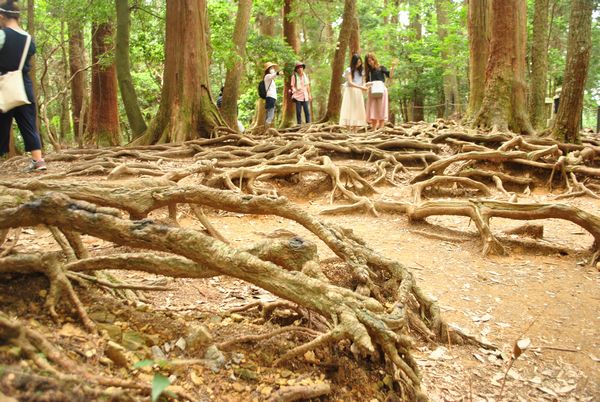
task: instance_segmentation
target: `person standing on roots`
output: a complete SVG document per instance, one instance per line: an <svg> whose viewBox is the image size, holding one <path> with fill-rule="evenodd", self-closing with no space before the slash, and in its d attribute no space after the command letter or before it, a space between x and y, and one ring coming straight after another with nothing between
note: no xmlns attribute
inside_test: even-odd
<svg viewBox="0 0 600 402"><path fill-rule="evenodd" d="M388 120L389 112L389 105L388 92L385 83L385 77L390 78L390 73L385 66L380 66L374 54L369 52L365 58L365 77L369 88L366 111L367 120L375 130L382 128Z"/></svg>
<svg viewBox="0 0 600 402"><path fill-rule="evenodd" d="M340 125L350 127L351 131L356 132L358 127L367 126L363 92L367 91L364 80L362 63L360 55L354 54L351 59L350 67L345 70L344 74L346 81L343 92L342 104L340 114Z"/></svg>
<svg viewBox="0 0 600 402"><path fill-rule="evenodd" d="M31 40L28 47L25 62L22 70L25 89L28 99L31 103L13 108L5 113L0 113L0 156L9 153L10 131L14 117L18 126L25 145L25 150L31 153L31 161L27 171L39 171L46 170L46 164L42 156L41 142L36 123L36 108L32 81L29 75L31 58L35 52L35 43ZM20 28L19 23L20 11L16 0L0 0L0 75L19 70L20 62L28 42L29 34Z"/></svg>
<svg viewBox="0 0 600 402"><path fill-rule="evenodd" d="M267 128L271 127L274 119L275 113L275 109L277 98L277 90L275 80L276 76L283 75L283 71L277 71L278 65L274 63L268 62L264 66L264 74L263 78L266 91L265 105L266 113L265 126Z"/></svg>
<svg viewBox="0 0 600 402"><path fill-rule="evenodd" d="M302 120L302 110L304 110L305 120L306 123L310 123L310 117L309 106L312 99L310 87L310 80L304 70L306 68L305 64L301 62L297 62L295 66L294 73L291 79L292 98L296 104L296 110L297 124L301 124Z"/></svg>

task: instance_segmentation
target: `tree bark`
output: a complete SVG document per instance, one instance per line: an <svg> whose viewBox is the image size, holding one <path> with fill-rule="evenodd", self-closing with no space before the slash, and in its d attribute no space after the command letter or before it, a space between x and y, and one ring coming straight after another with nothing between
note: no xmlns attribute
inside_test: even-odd
<svg viewBox="0 0 600 402"><path fill-rule="evenodd" d="M238 109L237 105L239 94L240 80L243 72L246 55L246 45L248 34L248 29L252 5L252 0L239 0L235 26L233 36L233 41L236 51L235 58L231 67L227 70L220 112L228 126L234 130L238 131Z"/></svg>
<svg viewBox="0 0 600 402"><path fill-rule="evenodd" d="M344 64L346 53L346 49L348 48L355 14L356 0L345 0L343 19L340 29L337 46L332 64L332 73L327 108L324 117L320 120L323 122L338 122L341 105L341 87L343 78Z"/></svg>
<svg viewBox="0 0 600 402"><path fill-rule="evenodd" d="M470 88L468 108L465 118L466 121L472 119L481 108L483 102L485 85L486 69L490 51L491 31L491 8L492 0L469 0L468 19L469 49L469 74Z"/></svg>
<svg viewBox="0 0 600 402"><path fill-rule="evenodd" d="M533 21L533 45L531 55L532 59L531 82L531 87L529 103L529 113L531 118L531 122L534 129L540 130L546 127L546 122L547 116L546 111L545 100L547 92L548 50L548 35L549 29L548 16L549 0L536 0Z"/></svg>
<svg viewBox="0 0 600 402"><path fill-rule="evenodd" d="M416 78L412 96L412 121L425 121L424 104L425 97L418 78L423 74L423 68L419 66L415 66L415 76ZM410 23L410 28L413 32L414 36L414 41L421 41L422 37L422 26L419 13L411 11L412 16ZM411 9L417 6L420 0L409 0L409 6Z"/></svg>
<svg viewBox="0 0 600 402"><path fill-rule="evenodd" d="M519 0L492 1L491 48L486 73L486 81L482 106L475 117L473 125L476 127L497 129L503 131L510 130L517 133L533 134L533 131L526 108L526 97L527 87L525 79L526 65L526 2Z"/></svg>
<svg viewBox="0 0 600 402"><path fill-rule="evenodd" d="M167 0L164 81L158 114L150 125L145 135L140 139L139 143L178 143L197 138L209 138L214 129L225 124L211 97L208 71L207 32L207 0Z"/></svg>
<svg viewBox="0 0 600 402"><path fill-rule="evenodd" d="M118 82L123 104L134 138L138 137L143 134L147 127L139 106L138 99L131 75L129 51L130 47L129 43L130 29L130 10L128 4L128 0L115 0L117 25L116 28L115 53L115 59Z"/></svg>
<svg viewBox="0 0 600 402"><path fill-rule="evenodd" d="M65 92L60 95L61 106L60 115L60 132L57 141L63 141L66 139L67 135L71 133L71 121L69 113L69 95ZM69 35L66 31L66 22L61 21L60 38L61 36L61 63L62 75L61 77L62 81L60 85L62 89L68 85L69 75L68 49L65 46L65 34Z"/></svg>
<svg viewBox="0 0 600 402"><path fill-rule="evenodd" d="M558 112L552 130L552 136L562 142L580 143L579 132L583 107L583 100L585 85L587 77L591 52L591 30L592 14L594 7L595 0L573 0L569 25L569 34L565 72Z"/></svg>
<svg viewBox="0 0 600 402"><path fill-rule="evenodd" d="M112 44L113 26L108 22L92 26L92 81L89 131L86 138L86 143L98 146L113 146L120 145L121 141L119 122L117 94L117 82L114 61L109 64L100 60L112 52Z"/></svg>
<svg viewBox="0 0 600 402"><path fill-rule="evenodd" d="M37 73L36 62L36 58L32 57L29 62L30 66L30 70L29 74L33 82L34 96L37 109L36 118L36 124L38 131L41 126L41 123L39 111L39 102L38 98L39 88L38 82L36 78ZM35 0L27 0L27 30L29 34L34 38L36 34L35 19ZM43 142L44 141L40 131L40 140Z"/></svg>
<svg viewBox="0 0 600 402"><path fill-rule="evenodd" d="M460 114L461 110L457 76L455 67L450 60L450 54L454 52L451 45L445 43L448 35L448 10L451 4L449 0L435 0L438 30L438 34L441 44L441 55L443 66L443 93L444 97L443 102L444 106L443 117L447 118L456 114Z"/></svg>
<svg viewBox="0 0 600 402"><path fill-rule="evenodd" d="M275 34L275 18L276 17L262 14L259 14L256 19L258 24L258 30L262 36L266 36L273 37ZM265 119L265 107L263 99L258 98L255 103L255 113L253 119L252 126L250 127L255 128L264 125ZM262 71L258 72L259 77L262 77ZM260 67L262 70L262 65Z"/></svg>
<svg viewBox="0 0 600 402"><path fill-rule="evenodd" d="M358 17L357 18L356 14L353 20L353 24L350 36L349 50L350 54L350 59L353 54L361 54L360 39L360 25Z"/></svg>
<svg viewBox="0 0 600 402"><path fill-rule="evenodd" d="M87 127L87 116L84 104L87 103L87 97L86 72L84 71L85 65L85 52L83 31L79 22L71 21L68 23L69 37L69 62L70 74L72 78L70 85L72 118L74 127L74 137L79 146L83 146L83 137Z"/></svg>
<svg viewBox="0 0 600 402"><path fill-rule="evenodd" d="M293 9L293 0L284 0L283 11L283 35L286 42L292 49L296 55L299 54L300 48L300 44L297 32L297 25L291 16ZM289 77L285 77L284 82L282 105L282 114L280 128L287 128L292 126L295 121L295 105L290 96L291 84L291 74Z"/></svg>

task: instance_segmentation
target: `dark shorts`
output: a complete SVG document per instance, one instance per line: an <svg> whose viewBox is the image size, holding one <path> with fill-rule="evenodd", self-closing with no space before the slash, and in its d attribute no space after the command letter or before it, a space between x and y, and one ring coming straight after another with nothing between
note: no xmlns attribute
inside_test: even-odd
<svg viewBox="0 0 600 402"><path fill-rule="evenodd" d="M276 103L276 99L271 97L267 97L266 100L265 105L265 109L270 109L275 108Z"/></svg>

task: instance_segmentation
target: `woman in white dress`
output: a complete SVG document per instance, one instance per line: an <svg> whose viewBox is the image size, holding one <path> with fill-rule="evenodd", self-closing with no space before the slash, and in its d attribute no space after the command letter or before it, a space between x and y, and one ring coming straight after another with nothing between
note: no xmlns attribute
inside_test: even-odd
<svg viewBox="0 0 600 402"><path fill-rule="evenodd" d="M340 125L350 127L351 131L355 132L360 127L367 126L364 98L363 93L367 91L367 87L365 83L363 72L363 67L360 55L354 54L352 57L350 67L348 67L344 73L346 80L346 84L343 91L343 96L340 114Z"/></svg>

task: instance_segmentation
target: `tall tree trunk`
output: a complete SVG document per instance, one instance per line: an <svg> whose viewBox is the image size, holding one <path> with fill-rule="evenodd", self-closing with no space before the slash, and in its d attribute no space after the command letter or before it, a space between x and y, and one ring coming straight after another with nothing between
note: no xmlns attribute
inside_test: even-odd
<svg viewBox="0 0 600 402"><path fill-rule="evenodd" d="M134 138L138 137L143 134L147 127L139 106L138 99L131 75L129 51L130 47L129 43L130 31L130 10L128 4L128 0L115 0L117 25L116 28L115 51L115 61L119 88L123 104Z"/></svg>
<svg viewBox="0 0 600 402"><path fill-rule="evenodd" d="M351 58L353 54L360 54L361 50L360 43L360 25L358 17L355 15L351 32L350 37L349 45L350 57Z"/></svg>
<svg viewBox="0 0 600 402"><path fill-rule="evenodd" d="M86 138L86 143L98 146L115 146L121 144L117 97L117 82L114 62L108 65L98 61L111 51L113 28L108 22L92 26L92 77L91 100L89 128Z"/></svg>
<svg viewBox="0 0 600 402"><path fill-rule="evenodd" d="M492 1L491 49L487 69L483 103L474 120L474 127L495 128L503 131L510 130L514 132L532 134L533 131L526 108L526 98L527 86L525 81L526 63L526 2L519 0Z"/></svg>
<svg viewBox="0 0 600 402"><path fill-rule="evenodd" d="M215 128L225 124L218 111L211 97L208 71L207 34L207 0L167 0L164 81L158 114L150 125L145 135L140 139L139 143L179 143L200 137L209 138Z"/></svg>
<svg viewBox="0 0 600 402"><path fill-rule="evenodd" d="M415 69L415 74L416 78L412 96L412 121L425 121L424 104L424 100L425 98L420 81L423 72L423 68L418 65ZM413 32L414 36L414 41L418 42L422 40L422 25L420 20L420 16L418 12L414 12L414 8L419 5L419 0L409 0L409 6L411 10L412 17L410 23L410 28Z"/></svg>
<svg viewBox="0 0 600 402"><path fill-rule="evenodd" d="M275 17L262 14L260 14L256 17L258 25L259 31L262 36L266 36L273 37L275 34ZM255 103L255 113L251 127L251 128L255 128L264 125L265 119L265 103L263 99L258 98ZM262 77L263 70L259 71L259 76ZM260 67L262 70L262 63Z"/></svg>
<svg viewBox="0 0 600 402"><path fill-rule="evenodd" d="M443 66L443 100L444 108L443 117L447 118L461 112L457 75L455 67L450 60L450 55L453 51L452 46L445 42L448 35L448 10L450 6L450 0L435 0L438 28L438 34L441 44L441 55Z"/></svg>
<svg viewBox="0 0 600 402"><path fill-rule="evenodd" d="M299 54L300 48L300 44L297 32L297 23L292 19L291 15L293 11L293 0L284 0L283 13L283 34L284 38L296 55ZM292 126L295 121L295 105L290 96L291 86L291 76L285 78L284 83L282 106L282 114L280 128L287 128Z"/></svg>
<svg viewBox="0 0 600 402"><path fill-rule="evenodd" d="M465 117L465 121L472 120L480 109L483 102L485 85L486 70L489 57L491 36L491 8L492 0L469 0L468 11L469 58L469 80L470 85L468 109Z"/></svg>
<svg viewBox="0 0 600 402"><path fill-rule="evenodd" d="M328 102L325 114L321 120L323 122L338 122L339 116L341 105L341 87L342 83L346 50L348 48L355 15L356 4L356 0L345 0L343 19L340 29L337 46L332 64L332 71Z"/></svg>
<svg viewBox="0 0 600 402"><path fill-rule="evenodd" d="M583 104L584 90L588 72L591 50L591 23L595 0L573 0L571 7L571 12L569 24L569 34L565 72L558 112L552 130L552 137L564 142L580 143L579 132Z"/></svg>
<svg viewBox="0 0 600 402"><path fill-rule="evenodd" d="M239 94L240 81L243 71L246 53L245 49L248 35L248 29L252 5L252 0L239 0L235 26L233 36L233 42L236 49L235 59L232 66L227 70L224 88L221 109L221 114L229 127L237 131L238 109L237 105Z"/></svg>
<svg viewBox="0 0 600 402"><path fill-rule="evenodd" d="M533 21L533 42L531 55L532 59L531 84L529 103L529 112L532 125L536 130L540 130L546 127L546 113L545 100L547 92L548 50L548 39L549 25L548 20L549 0L536 0Z"/></svg>
<svg viewBox="0 0 600 402"><path fill-rule="evenodd" d="M36 80L37 72L37 67L36 58L32 57L29 62L30 66L30 70L29 74L32 80L33 84L34 93L34 97L37 109L36 112L36 126L39 131L41 124L39 109L39 98L38 100L39 86L37 78ZM35 38L36 33L35 20L35 0L27 0L27 30L30 35ZM40 132L40 140L44 143L44 139Z"/></svg>
<svg viewBox="0 0 600 402"><path fill-rule="evenodd" d="M71 133L71 121L69 113L69 97L66 92L61 95L61 98L60 132L57 140L65 140L67 136ZM61 89L68 85L69 75L69 66L67 50L64 44L66 32L66 22L61 21L61 58L62 78Z"/></svg>
<svg viewBox="0 0 600 402"><path fill-rule="evenodd" d="M87 127L87 113L84 111L88 108L83 105L88 102L86 97L87 91L85 65L85 53L83 31L80 24L74 21L68 22L69 40L69 68L72 79L70 84L71 100L71 108L75 139L79 146L83 146L83 137Z"/></svg>

